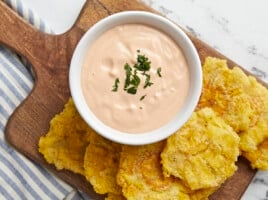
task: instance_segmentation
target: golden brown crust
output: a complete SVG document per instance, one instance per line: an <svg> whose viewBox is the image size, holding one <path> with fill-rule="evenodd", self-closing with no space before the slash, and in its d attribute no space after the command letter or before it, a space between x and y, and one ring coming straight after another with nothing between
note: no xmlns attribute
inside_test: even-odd
<svg viewBox="0 0 268 200"><path fill-rule="evenodd" d="M119 162L120 157L121 145L108 140L99 135L93 132L90 137L90 144L88 145L84 159L85 176L92 185L95 191L100 194L111 193L117 195L121 195L121 188L116 182L116 175L118 170Z"/></svg>
<svg viewBox="0 0 268 200"><path fill-rule="evenodd" d="M253 106L249 96L245 92L244 87L249 87L250 83L247 76L238 68L234 68L231 70L229 69L225 60L209 57L205 60L203 67L203 89L202 94L200 100L198 104L198 109L206 107L212 108L221 117L237 132L248 129L251 119L254 114Z"/></svg>
<svg viewBox="0 0 268 200"><path fill-rule="evenodd" d="M83 166L84 160L84 156L86 148L89 143L89 138L92 131L83 120L78 113L74 105L72 100L70 99L61 113L57 115L51 120L49 132L44 136L41 137L39 141L39 152L43 154L48 163L54 164L57 169L67 169L80 174L84 174L84 170Z"/></svg>
<svg viewBox="0 0 268 200"><path fill-rule="evenodd" d="M160 154L164 146L164 142L160 142L149 145L139 146L123 146L121 154L119 171L117 177L117 182L122 188L124 196L128 199L134 200L159 200L166 199L168 200L179 199L180 196L185 199L189 199L189 195L183 193L183 191L188 189L182 185L182 183L174 178L170 178L164 177L162 171L160 161Z"/></svg>
<svg viewBox="0 0 268 200"><path fill-rule="evenodd" d="M262 169L264 170L268 170L268 139L265 139L264 142L263 142L259 145L257 150L249 152L245 152L244 151L243 156L247 158L251 163L252 168Z"/></svg>
<svg viewBox="0 0 268 200"><path fill-rule="evenodd" d="M203 68L204 80L203 91L198 105L198 109L209 106L232 127L240 136L240 148L243 153L242 155L249 159L251 162L253 157L259 157L261 156L254 155L254 153L260 154L265 152L258 149L260 144L264 142L268 137L268 90L262 85L252 76L248 76L240 69L236 67L229 69L225 60L221 60L216 58L207 57ZM268 164L267 159L262 159L262 167ZM255 165L253 162L252 166L259 168L260 165ZM266 157L263 154L261 157Z"/></svg>
<svg viewBox="0 0 268 200"><path fill-rule="evenodd" d="M220 118L216 114L211 108L204 108L196 112L195 112L187 123L176 133L167 139L167 143L161 155L164 173L168 176L172 175L182 179L192 190L196 190L206 188L218 187L228 178L233 175L237 168L235 164L239 155L239 138L232 128L228 125Z"/></svg>

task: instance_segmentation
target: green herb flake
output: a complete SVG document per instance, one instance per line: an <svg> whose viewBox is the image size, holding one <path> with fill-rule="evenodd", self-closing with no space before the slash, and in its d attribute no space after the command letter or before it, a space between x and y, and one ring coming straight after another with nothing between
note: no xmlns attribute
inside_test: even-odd
<svg viewBox="0 0 268 200"><path fill-rule="evenodd" d="M143 88L145 89L145 88L149 87L154 84L151 80L151 75L150 77L149 71L151 67L151 62L147 56L140 54L141 50L137 49L138 54L136 59L136 63L135 63L132 68L128 63L125 63L124 68L126 77L124 81L124 89L127 93L132 94L136 94L139 86L141 82L141 76L146 76ZM118 85L120 82L118 78L116 78L113 87L112 91L115 92L118 90ZM159 77L162 77L161 72L161 67L157 68L157 73ZM141 102L146 96L146 94L140 98Z"/></svg>
<svg viewBox="0 0 268 200"><path fill-rule="evenodd" d="M127 89L127 93L132 94L136 94L137 92L137 88L135 87L131 87Z"/></svg>
<svg viewBox="0 0 268 200"><path fill-rule="evenodd" d="M131 82L132 69L128 63L127 62L124 66L126 77L124 85L124 90L126 90L128 86L132 83Z"/></svg>
<svg viewBox="0 0 268 200"><path fill-rule="evenodd" d="M118 78L116 78L114 83L112 91L115 92L118 90L118 85L120 82Z"/></svg>
<svg viewBox="0 0 268 200"><path fill-rule="evenodd" d="M138 54L137 58L137 62L134 66L134 68L138 70L139 71L145 72L150 70L151 64L151 63L148 58L144 55Z"/></svg>
<svg viewBox="0 0 268 200"><path fill-rule="evenodd" d="M141 102L146 96L147 95L143 95L140 99Z"/></svg>
<svg viewBox="0 0 268 200"><path fill-rule="evenodd" d="M143 74L146 76L145 85L144 83L144 88L150 87L150 86L154 84L151 82L150 81L150 75L146 74Z"/></svg>
<svg viewBox="0 0 268 200"><path fill-rule="evenodd" d="M133 86L138 87L140 83L140 79L138 75L134 74L132 78L131 83Z"/></svg>
<svg viewBox="0 0 268 200"><path fill-rule="evenodd" d="M135 95L133 94L136 94L137 90L137 88L136 87L131 87L127 89L127 93Z"/></svg>
<svg viewBox="0 0 268 200"><path fill-rule="evenodd" d="M159 77L162 77L161 72L161 68L159 68L161 67L157 68L157 73Z"/></svg>

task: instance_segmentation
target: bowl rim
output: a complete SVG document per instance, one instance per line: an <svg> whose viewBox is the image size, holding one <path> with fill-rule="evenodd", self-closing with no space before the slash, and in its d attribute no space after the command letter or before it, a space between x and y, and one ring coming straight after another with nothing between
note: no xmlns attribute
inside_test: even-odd
<svg viewBox="0 0 268 200"><path fill-rule="evenodd" d="M200 59L196 49L192 42L183 30L177 25L166 18L146 11L123 11L109 16L99 21L90 28L82 37L74 50L70 65L69 74L69 83L71 95L78 112L88 125L92 128L99 134L108 139L118 143L130 145L144 145L160 141L167 138L181 128L190 117L194 111L200 97L202 88L202 69ZM81 71L85 55L92 42L104 32L116 26L124 24L130 24L132 23L144 24L163 31L164 33L169 35L181 48L188 63L190 75L190 86L189 93L185 102L185 106L183 106L175 117L165 125L157 129L143 133L128 133L116 130L106 125L97 118L86 103L81 87Z"/></svg>

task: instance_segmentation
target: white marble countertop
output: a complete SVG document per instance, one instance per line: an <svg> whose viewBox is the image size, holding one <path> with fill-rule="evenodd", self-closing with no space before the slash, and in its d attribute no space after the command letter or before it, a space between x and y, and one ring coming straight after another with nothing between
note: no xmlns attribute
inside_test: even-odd
<svg viewBox="0 0 268 200"><path fill-rule="evenodd" d="M146 3L193 34L198 38L205 42L235 62L256 75L268 83L268 23L267 25L268 14L267 10L268 6L268 0L224 0L204 0L200 1L194 0L174 0L170 1L164 0L142 0ZM256 175L242 198L244 200L268 200L268 172L263 171L259 171Z"/></svg>
<svg viewBox="0 0 268 200"><path fill-rule="evenodd" d="M234 0L236 1L228 0L223 1L217 0L204 0L200 1L194 0L175 0L171 1L161 0L142 0L149 5L191 32L198 38L205 42L240 65L268 81L268 77L260 71L268 72L268 28L267 24L268 14L267 10L268 6L268 0Z"/></svg>

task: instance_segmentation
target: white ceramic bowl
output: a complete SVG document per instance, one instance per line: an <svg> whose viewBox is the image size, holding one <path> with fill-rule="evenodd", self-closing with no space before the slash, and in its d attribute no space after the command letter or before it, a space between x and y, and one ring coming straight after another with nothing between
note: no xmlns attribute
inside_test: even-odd
<svg viewBox="0 0 268 200"><path fill-rule="evenodd" d="M156 142L165 139L179 129L189 118L193 112L198 102L201 93L202 85L202 71L199 56L193 44L184 32L176 25L167 19L158 15L147 12L139 11L127 11L125 12L117 13L101 20L89 29L82 38L75 49L71 62L69 74L69 79L71 94L78 111L85 121L98 133L104 137L113 141L120 143L132 145L141 145ZM143 133L136 134L124 133L107 126L98 119L89 108L84 98L81 86L81 71L85 56L91 44L104 32L116 26L124 24L129 24L132 23L137 23L147 25L153 27L162 31L171 37L181 48L186 58L189 67L190 77L190 90L182 109L178 112L174 119L162 127L152 131Z"/></svg>

